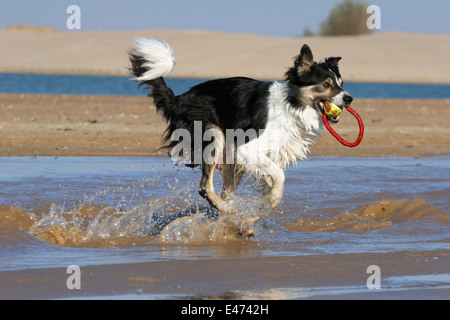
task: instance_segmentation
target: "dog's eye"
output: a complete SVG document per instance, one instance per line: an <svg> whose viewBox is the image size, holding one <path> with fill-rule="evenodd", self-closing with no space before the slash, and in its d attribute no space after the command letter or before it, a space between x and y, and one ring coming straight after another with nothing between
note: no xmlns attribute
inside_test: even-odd
<svg viewBox="0 0 450 320"><path fill-rule="evenodd" d="M323 85L326 89L327 88L331 85L327 82L324 82Z"/></svg>

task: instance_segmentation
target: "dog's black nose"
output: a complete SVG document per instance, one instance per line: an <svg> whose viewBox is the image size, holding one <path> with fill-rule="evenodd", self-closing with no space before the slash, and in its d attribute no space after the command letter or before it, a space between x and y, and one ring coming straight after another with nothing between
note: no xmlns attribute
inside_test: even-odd
<svg viewBox="0 0 450 320"><path fill-rule="evenodd" d="M353 99L350 95L346 95L345 97L344 95L343 101L348 105L350 105L353 100Z"/></svg>

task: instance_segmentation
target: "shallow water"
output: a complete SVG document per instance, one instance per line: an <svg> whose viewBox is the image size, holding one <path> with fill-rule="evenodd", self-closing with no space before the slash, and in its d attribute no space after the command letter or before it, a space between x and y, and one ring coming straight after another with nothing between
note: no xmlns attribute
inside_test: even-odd
<svg viewBox="0 0 450 320"><path fill-rule="evenodd" d="M235 201L238 211L236 217L218 217L205 209L206 202L197 194L200 170L174 166L166 157L7 157L0 159L0 271L85 265L220 258L314 255L367 252L388 252L448 249L450 224L450 156L425 158L341 158L313 157L287 170L284 200L277 210L270 210L255 189L256 185L251 178L239 187ZM245 240L237 235L235 227L240 224L251 225L254 221L255 236ZM193 210L187 215L176 220L174 214L188 208Z"/></svg>

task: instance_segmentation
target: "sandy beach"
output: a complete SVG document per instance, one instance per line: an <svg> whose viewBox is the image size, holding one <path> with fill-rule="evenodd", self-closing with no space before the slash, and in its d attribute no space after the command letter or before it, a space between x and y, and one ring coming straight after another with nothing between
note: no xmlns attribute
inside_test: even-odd
<svg viewBox="0 0 450 320"><path fill-rule="evenodd" d="M121 156L134 155L164 155L160 152L155 152L160 145L160 139L166 125L158 116L150 98L143 97L93 96L59 95L0 94L0 155L5 156L23 155L32 156L54 155L59 156L80 156L85 155L98 156L117 155ZM361 115L365 126L365 134L362 142L356 149L343 146L325 130L311 149L311 155L336 156L428 156L450 154L450 130L447 123L450 118L450 100L357 99L353 104L353 108ZM350 142L355 141L359 130L356 120L348 113L344 111L338 124L333 125L335 130L344 138Z"/></svg>

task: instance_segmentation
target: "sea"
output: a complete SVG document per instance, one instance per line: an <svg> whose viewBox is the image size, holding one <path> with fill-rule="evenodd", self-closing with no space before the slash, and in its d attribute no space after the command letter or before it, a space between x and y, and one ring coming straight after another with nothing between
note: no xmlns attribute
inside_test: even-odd
<svg viewBox="0 0 450 320"><path fill-rule="evenodd" d="M81 75L56 75L44 74L0 73L0 93L59 94L113 95L126 96L146 95L147 91L143 88L138 88L135 82L124 76L103 76ZM427 84L405 83L351 82L346 82L344 88L355 98L427 99L450 99L450 84ZM177 95L189 90L191 87L210 79L198 78L166 78L167 83Z"/></svg>

